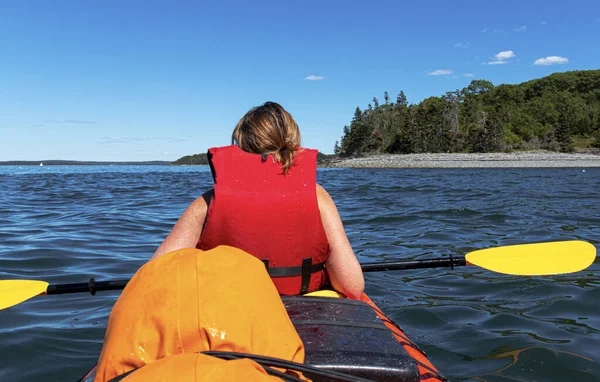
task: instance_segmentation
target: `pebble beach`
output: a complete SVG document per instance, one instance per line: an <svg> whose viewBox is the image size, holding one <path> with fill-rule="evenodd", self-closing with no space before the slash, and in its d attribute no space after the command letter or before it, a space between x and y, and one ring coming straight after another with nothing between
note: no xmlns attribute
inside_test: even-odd
<svg viewBox="0 0 600 382"><path fill-rule="evenodd" d="M355 158L332 159L320 164L320 167L331 168L559 168L578 167L583 168L600 167L600 152L572 153L562 153L546 151L531 151L527 152L497 153L432 153L410 154L385 154Z"/></svg>

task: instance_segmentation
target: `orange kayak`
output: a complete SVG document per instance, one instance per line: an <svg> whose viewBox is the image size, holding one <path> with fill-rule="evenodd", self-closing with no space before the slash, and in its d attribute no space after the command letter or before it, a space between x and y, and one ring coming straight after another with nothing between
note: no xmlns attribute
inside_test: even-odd
<svg viewBox="0 0 600 382"><path fill-rule="evenodd" d="M352 378L380 381L413 381L424 382L445 381L423 352L408 338L401 328L386 316L367 295L363 294L360 301L341 298L333 291L318 291L305 296L282 297L287 312L305 346L305 365L326 373L323 378L304 370L304 375L315 381L322 380L344 380L343 375L348 376L348 380L357 380ZM92 382L95 375L95 367L80 380L80 382ZM117 377L113 381L118 381L122 377Z"/></svg>

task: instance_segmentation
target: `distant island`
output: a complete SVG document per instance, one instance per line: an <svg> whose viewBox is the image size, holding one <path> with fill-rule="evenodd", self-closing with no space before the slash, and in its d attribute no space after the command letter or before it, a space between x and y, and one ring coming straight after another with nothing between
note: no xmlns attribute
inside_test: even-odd
<svg viewBox="0 0 600 382"><path fill-rule="evenodd" d="M42 161L0 161L0 165L6 166L7 165L30 166L40 166L40 164L52 166L61 165L121 165L169 165L173 162L165 161L140 161L136 162L118 161L85 161L63 160L44 160Z"/></svg>
<svg viewBox="0 0 600 382"><path fill-rule="evenodd" d="M208 165L208 160L207 153L202 153L200 154L188 155L180 158L173 162L172 163L172 164L177 165Z"/></svg>
<svg viewBox="0 0 600 382"><path fill-rule="evenodd" d="M199 154L185 156L173 162L167 161L139 161L135 162L119 161L85 161L63 160L24 161L0 161L0 166L40 166L41 163L44 166L55 166L59 165L63 166L68 165L80 166L85 165L138 165L142 166L153 165L208 165L207 153ZM318 157L319 163L339 158L337 155L327 155L319 152Z"/></svg>
<svg viewBox="0 0 600 382"><path fill-rule="evenodd" d="M200 153L202 154L197 154L185 156L171 163L174 165L208 165L207 153ZM319 164L326 163L339 157L338 155L332 154L324 154L319 152L317 157L317 161Z"/></svg>

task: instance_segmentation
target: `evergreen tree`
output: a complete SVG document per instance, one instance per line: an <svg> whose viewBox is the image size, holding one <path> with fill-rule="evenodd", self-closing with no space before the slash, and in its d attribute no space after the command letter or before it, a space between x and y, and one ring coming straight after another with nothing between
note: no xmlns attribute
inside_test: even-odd
<svg viewBox="0 0 600 382"><path fill-rule="evenodd" d="M355 110L354 115L352 122L353 123L358 123L362 120L363 114L363 113L359 107L357 106Z"/></svg>
<svg viewBox="0 0 600 382"><path fill-rule="evenodd" d="M404 92L401 90L397 97L396 104L397 107L407 107L408 105L407 99Z"/></svg>
<svg viewBox="0 0 600 382"><path fill-rule="evenodd" d="M557 142L559 146L559 150L566 153L574 151L572 138L571 138L569 129L568 125L563 122L559 122L559 123L555 130L555 134Z"/></svg>
<svg viewBox="0 0 600 382"><path fill-rule="evenodd" d="M500 119L496 116L492 116L484 114L485 118L480 119L480 124L473 132L471 138L471 152L493 152L502 150L503 146L502 136L504 128Z"/></svg>
<svg viewBox="0 0 600 382"><path fill-rule="evenodd" d="M600 148L600 110L599 108L596 114L596 121L595 130L593 134L594 139L593 146L599 148Z"/></svg>
<svg viewBox="0 0 600 382"><path fill-rule="evenodd" d="M559 114L558 122L555 128L555 136L561 152L574 152L573 142L571 134L576 127L577 117L574 112L575 110L575 102L569 93L561 92L559 95L560 101L557 106L557 110Z"/></svg>

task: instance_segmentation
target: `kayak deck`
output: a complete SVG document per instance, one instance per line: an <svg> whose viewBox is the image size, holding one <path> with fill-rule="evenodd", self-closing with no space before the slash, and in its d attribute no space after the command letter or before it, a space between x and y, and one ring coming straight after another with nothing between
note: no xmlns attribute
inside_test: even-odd
<svg viewBox="0 0 600 382"><path fill-rule="evenodd" d="M418 370L416 364L401 345L394 339L389 330L365 302L346 299L334 299L319 297L284 297L283 302L293 323L305 346L305 363L317 367L337 371L351 375L378 380L418 380Z"/></svg>
<svg viewBox="0 0 600 382"><path fill-rule="evenodd" d="M282 298L288 314L305 345L305 363L323 369L341 372L350 375L378 381L438 381L443 379L426 357L406 336L399 327L385 316L381 311L367 296L363 295L360 302L356 300L298 296Z"/></svg>
<svg viewBox="0 0 600 382"><path fill-rule="evenodd" d="M409 340L399 327L385 316L381 311L367 296L363 294L361 301L342 298L303 296L283 296L282 300L290 318L305 346L305 364L324 370L333 371L356 377L379 381L411 381L430 382L444 380L422 352ZM93 381L95 369L80 380L86 382Z"/></svg>

